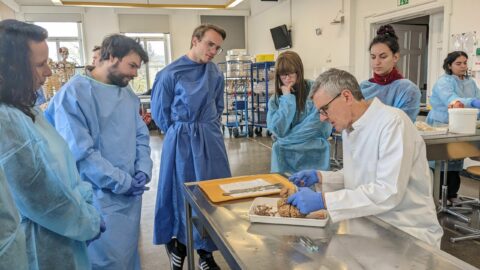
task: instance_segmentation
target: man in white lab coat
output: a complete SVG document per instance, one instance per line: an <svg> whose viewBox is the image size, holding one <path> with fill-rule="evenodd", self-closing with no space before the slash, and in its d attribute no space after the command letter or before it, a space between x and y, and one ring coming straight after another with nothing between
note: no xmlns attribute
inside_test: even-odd
<svg viewBox="0 0 480 270"><path fill-rule="evenodd" d="M332 192L313 191L309 188L299 188L298 192L289 197L288 201L299 208L300 212L305 214L321 209L327 209L333 222L359 217L373 215L431 245L439 248L443 231L438 222L432 194L431 178L426 156L425 144L412 122L403 111L383 104L376 98L369 102L364 99L356 79L348 72L336 69L330 69L322 74L316 79L311 96L323 122L328 120L337 131L342 131L344 169L334 172L308 170L299 172L291 176L290 180L299 186L310 186L325 183L343 183L343 189Z"/></svg>

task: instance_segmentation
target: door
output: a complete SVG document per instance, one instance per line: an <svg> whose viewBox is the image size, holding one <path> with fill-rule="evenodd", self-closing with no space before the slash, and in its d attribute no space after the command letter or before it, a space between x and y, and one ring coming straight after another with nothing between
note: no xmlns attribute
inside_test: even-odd
<svg viewBox="0 0 480 270"><path fill-rule="evenodd" d="M427 58L428 54L427 33L427 25L392 24L399 39L398 41L400 48L400 59L397 64L397 68L403 76L416 84L420 89L424 89L427 82ZM374 37L381 24L375 24L373 28Z"/></svg>
<svg viewBox="0 0 480 270"><path fill-rule="evenodd" d="M445 58L443 47L443 31L444 19L443 12L430 15L429 32L429 45L428 76L427 99L427 107L429 103L429 98L431 95L432 88L434 84L437 80L444 72L442 67L443 63L443 59Z"/></svg>
<svg viewBox="0 0 480 270"><path fill-rule="evenodd" d="M399 39L400 53L401 56L397 66L400 72L407 78L416 84L420 89L424 89L427 82L426 80L427 60L428 49L426 35L427 37L427 26L421 25L392 24Z"/></svg>

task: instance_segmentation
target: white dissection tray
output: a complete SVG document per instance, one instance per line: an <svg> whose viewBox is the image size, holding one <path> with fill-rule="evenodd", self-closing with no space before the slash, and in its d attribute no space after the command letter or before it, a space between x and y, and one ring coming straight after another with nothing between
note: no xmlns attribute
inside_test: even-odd
<svg viewBox="0 0 480 270"><path fill-rule="evenodd" d="M277 211L277 204L278 198L262 197L256 197L253 201L249 211L250 222L262 223L279 224L289 225L304 226L323 227L327 224L328 220L328 216L324 219L302 218L296 218L280 217ZM257 205L267 205L272 207L272 211L277 212L274 216L266 216L256 215L254 211Z"/></svg>

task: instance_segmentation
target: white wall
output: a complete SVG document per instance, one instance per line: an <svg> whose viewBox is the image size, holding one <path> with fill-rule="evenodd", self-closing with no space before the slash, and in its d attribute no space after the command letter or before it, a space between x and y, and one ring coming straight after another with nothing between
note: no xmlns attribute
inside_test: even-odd
<svg viewBox="0 0 480 270"><path fill-rule="evenodd" d="M118 33L119 29L118 23L117 14L121 13L138 14L168 14L170 19L170 27L172 55L172 60L173 60L181 56L187 52L189 48L191 34L194 28L198 26L200 17L197 11L182 10L160 11L156 11L141 9L131 9L127 10L123 9L99 8L87 8L84 16L85 20L84 26L84 30L86 42L86 47L90 50L95 45L100 45L105 36L114 33ZM91 52L88 50L87 54L91 59ZM98 25L98 21L102 21L102 25Z"/></svg>
<svg viewBox="0 0 480 270"><path fill-rule="evenodd" d="M479 13L480 9L480 1L476 0L456 0L452 2L452 11L451 18L450 31L452 34L473 31L477 31L478 38L480 35L480 20L478 20Z"/></svg>
<svg viewBox="0 0 480 270"><path fill-rule="evenodd" d="M95 45L100 45L104 37L111 34L119 32L118 18L117 14L156 14L169 15L170 21L171 46L173 60L183 55L189 50L191 35L195 27L200 24L200 15L219 15L226 16L230 15L239 16L246 16L250 14L248 11L242 10L173 10L151 9L137 8L133 9L117 9L97 7L88 8L56 7L22 6L20 12L16 14L17 19L23 20L23 13L80 13L83 17L83 22L84 44L86 56L86 63L89 63L92 56L92 50Z"/></svg>
<svg viewBox="0 0 480 270"><path fill-rule="evenodd" d="M189 50L191 41L191 35L193 31L200 23L200 16L197 12L193 11L184 11L182 12L177 12L170 16L171 39L172 53L172 61L182 56Z"/></svg>
<svg viewBox="0 0 480 270"><path fill-rule="evenodd" d="M176 59L185 53L189 47L191 32L200 22L200 15L251 15L247 21L247 48L250 54L271 53L275 52L269 29L282 24L290 25L290 3L291 5L293 50L300 54L304 62L306 78L313 78L328 67L337 67L348 70L355 74L360 81L369 77L370 73L368 61L368 45L371 38L369 32L368 23L377 18L382 18L388 22L388 16L406 15L422 7L444 7L445 13L444 37L449 38L452 33L459 33L477 30L480 39L480 21L475 20L480 9L480 0L410 0L409 5L397 7L397 1L371 0L345 0L345 24L330 24L341 7L341 0L280 0L276 2L262 2L258 0L250 0L251 12L243 10L220 10L216 11L200 10L123 9L99 8L37 7L21 7L21 12L15 14L17 18L22 19L22 12L54 13L71 12L83 13L85 42L87 60L91 58L91 48L100 43L104 36L118 31L118 22L116 14L120 13L163 14L168 14L170 19L172 50L172 59ZM323 32L319 37L315 33L315 28L321 28Z"/></svg>
<svg viewBox="0 0 480 270"><path fill-rule="evenodd" d="M118 33L119 29L117 15L114 11L114 9L108 8L85 8L85 12L83 16L83 21L84 45L86 52L85 63L91 63L91 61L93 54L92 50L95 45L100 45L104 37L111 34Z"/></svg>
<svg viewBox="0 0 480 270"><path fill-rule="evenodd" d="M12 9L8 6L2 2L0 0L0 20L9 19L15 19L15 13L13 9Z"/></svg>
<svg viewBox="0 0 480 270"><path fill-rule="evenodd" d="M359 79L366 79L370 73L368 69L368 46L369 40L365 39L369 35L368 22L380 18L384 18L400 16L410 16L407 14L415 14L419 12L428 16L429 12L424 13L419 10L426 9L434 10L439 7L444 16L444 37L445 39L443 51L443 58L451 49L451 34L473 31L477 31L478 38L480 38L480 21L472 19L477 17L480 9L480 1L476 0L411 0L409 5L398 7L396 1L368 0L368 4L357 5L355 11L357 18L355 30L355 40L360 46L356 46L355 59L355 73Z"/></svg>
<svg viewBox="0 0 480 270"><path fill-rule="evenodd" d="M382 20L386 23L390 23L389 18L398 17L408 18L409 14L415 12L419 7L428 5L439 6L443 5L443 0L438 1L432 0L410 0L410 4L403 6L397 6L397 1L369 0L367 3L357 3L355 10L356 21L354 31L354 39L356 44L355 51L355 64L354 73L360 81L364 80L371 76L371 72L369 68L369 59L368 46L372 38L370 31L370 22Z"/></svg>
<svg viewBox="0 0 480 270"><path fill-rule="evenodd" d="M453 33L476 31L480 40L480 21L472 19L477 17L480 9L480 0L410 0L410 4L403 6L397 6L397 1L371 0L345 0L345 23L341 25L330 25L330 21L334 18L341 5L341 0L306 0L298 1L292 0L292 16L293 50L299 53L304 63L307 77L312 77L328 67L337 67L348 70L355 74L359 80L367 79L371 73L369 68L368 45L371 40L369 23L379 18L389 23L389 18L401 16L408 19L409 14L429 15L417 10L426 9L445 10L445 19L444 36L449 39ZM267 53L274 53L274 48L269 29L280 24L290 25L290 0L281 0L277 3L260 2L260 0L251 0L251 16L248 20L248 48L250 54ZM316 36L314 30L319 26L323 31L322 36ZM445 53L449 51L449 48L445 48ZM451 41L444 43L449 46Z"/></svg>
<svg viewBox="0 0 480 270"><path fill-rule="evenodd" d="M313 79L320 73L327 68L332 67L336 67L348 70L352 69L350 45L350 24L351 20L349 15L350 11L349 0L345 0L345 24L329 24L336 16L341 7L341 0L303 0L301 1L292 1L291 5L292 25L292 42L293 46L291 50L299 53L304 65L306 77ZM278 54L275 50L269 29L282 24L290 25L290 0L285 0L275 4L260 2L257 0L251 2L252 14L248 21L248 52L253 55L263 53L273 53ZM315 32L316 28L322 28L322 34L317 36Z"/></svg>

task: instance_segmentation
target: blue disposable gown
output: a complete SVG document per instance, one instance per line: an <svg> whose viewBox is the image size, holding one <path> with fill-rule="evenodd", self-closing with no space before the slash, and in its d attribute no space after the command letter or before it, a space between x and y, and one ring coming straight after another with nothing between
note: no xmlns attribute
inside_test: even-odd
<svg viewBox="0 0 480 270"><path fill-rule="evenodd" d="M307 98L304 111L298 113L294 94L282 95L278 98L274 96L270 99L268 104L267 125L268 129L273 133L276 139L272 146L271 167L271 172L286 172L293 173L302 170L307 169L328 170L330 159L330 145L327 140L332 131L331 125L327 122L321 122L317 111L311 99ZM307 80L307 89L311 89L313 82Z"/></svg>
<svg viewBox="0 0 480 270"><path fill-rule="evenodd" d="M153 119L166 134L163 145L161 160L159 181L155 214L154 239L154 244L166 244L175 236L181 243L186 244L186 226L183 191L183 183L218 178L230 177L231 173L221 130L220 119L224 106L223 96L224 86L223 76L214 63L199 64L191 60L186 56L182 56L158 73L153 87L151 108ZM195 248L213 252L216 248L211 239L207 238L202 239L195 228L194 232Z"/></svg>
<svg viewBox="0 0 480 270"><path fill-rule="evenodd" d="M32 112L36 114L35 123L21 111L10 106L0 105L0 138L7 138L0 143L0 165L6 177L12 195L22 218L21 225L26 237L27 252L30 269L91 269L85 241L93 238L99 233L100 223L100 215L92 204L92 189L90 184L82 181L76 169L75 161L64 140L45 119L40 111L36 109Z"/></svg>
<svg viewBox="0 0 480 270"><path fill-rule="evenodd" d="M480 91L474 80L469 77L465 77L464 80L460 80L458 76L454 75L443 74L433 86L430 102L432 108L429 112L426 120L429 125L448 124L448 105L453 101L457 100L463 103L467 107L471 107L471 101L475 98L480 98ZM454 160L448 162L448 171L461 171L463 168L463 160ZM434 169L434 162L430 162L430 166Z"/></svg>
<svg viewBox="0 0 480 270"><path fill-rule="evenodd" d="M47 101L44 94L43 89L41 86L38 90L37 88L36 95L37 93L37 98L35 104L36 105L40 105L46 103Z"/></svg>
<svg viewBox="0 0 480 270"><path fill-rule="evenodd" d="M402 109L414 123L415 121L420 109L420 103L421 93L418 87L414 83L407 79L398 79L386 85L381 85L367 80L362 82L360 86L363 96L367 101L376 97L381 100L383 104Z"/></svg>
<svg viewBox="0 0 480 270"><path fill-rule="evenodd" d="M473 79L469 77L466 77L461 81L457 75L453 75L443 74L433 86L430 102L432 108L427 117L427 123L432 125L439 124L448 124L448 105L453 101L457 100L463 103L467 107L471 107L472 100L476 98L480 98L480 90Z"/></svg>
<svg viewBox="0 0 480 270"><path fill-rule="evenodd" d="M16 207L8 186L4 170L0 166L0 215L1 219L0 234L0 270L12 270L10 269L24 270L28 270L28 262L27 255L25 234L20 225L21 217Z"/></svg>
<svg viewBox="0 0 480 270"><path fill-rule="evenodd" d="M94 202L104 218L107 229L100 239L93 242L89 247L89 254L94 269L140 269L140 259L138 253L139 226L140 220L142 197L122 195L130 188L132 179L136 172L141 171L145 173L151 178L152 162L150 157L149 136L148 129L139 114L140 102L129 86L123 88L113 85L107 85L86 76L77 75L62 87L61 91L54 96L45 112L49 120L66 140L75 157L78 169L83 180L92 183L94 191Z"/></svg>

